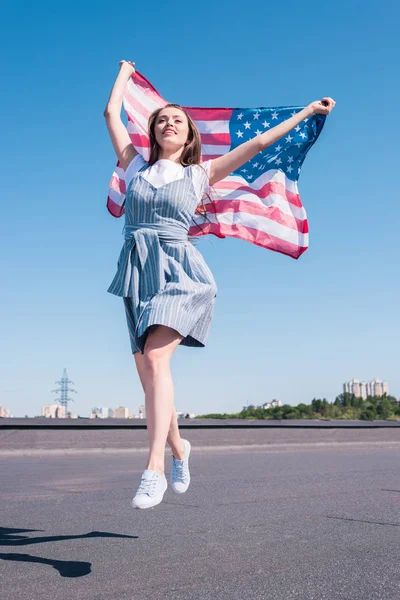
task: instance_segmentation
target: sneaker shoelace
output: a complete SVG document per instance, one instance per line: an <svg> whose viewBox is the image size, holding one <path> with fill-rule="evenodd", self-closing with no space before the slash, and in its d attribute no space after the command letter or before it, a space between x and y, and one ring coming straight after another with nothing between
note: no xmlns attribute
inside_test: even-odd
<svg viewBox="0 0 400 600"><path fill-rule="evenodd" d="M156 484L158 480L158 477L148 478L146 478L142 477L137 492L137 494L148 494L151 496L154 492Z"/></svg>
<svg viewBox="0 0 400 600"><path fill-rule="evenodd" d="M174 481L179 480L185 483L185 479L187 475L187 461L185 460L179 460L174 458L176 457L173 457L173 477Z"/></svg>

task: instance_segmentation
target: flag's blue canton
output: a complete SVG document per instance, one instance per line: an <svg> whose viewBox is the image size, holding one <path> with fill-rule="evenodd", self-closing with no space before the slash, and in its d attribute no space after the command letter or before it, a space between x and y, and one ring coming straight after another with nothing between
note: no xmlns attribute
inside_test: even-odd
<svg viewBox="0 0 400 600"><path fill-rule="evenodd" d="M239 174L250 184L263 173L271 169L279 169L283 171L288 179L297 181L301 170L301 166L308 151L318 137L326 118L324 115L315 114L305 119L298 125L274 144L268 147L239 168L234 173ZM271 129L303 109L305 107L282 107L278 108L240 109L233 110L229 125L231 141L231 150L252 138Z"/></svg>

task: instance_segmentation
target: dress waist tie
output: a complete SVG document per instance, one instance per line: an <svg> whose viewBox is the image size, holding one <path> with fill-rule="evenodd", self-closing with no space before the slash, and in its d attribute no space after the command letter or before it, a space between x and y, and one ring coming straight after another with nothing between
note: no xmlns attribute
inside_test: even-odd
<svg viewBox="0 0 400 600"><path fill-rule="evenodd" d="M184 243L188 241L188 230L183 226L171 223L167 225L154 223L150 224L142 223L124 226L125 242L120 254L117 273L108 291L119 296L127 296L131 295L130 285L132 272L131 255L134 248L136 249L141 267L139 277L139 298L146 292L149 297L163 289L166 285L163 252L159 242Z"/></svg>

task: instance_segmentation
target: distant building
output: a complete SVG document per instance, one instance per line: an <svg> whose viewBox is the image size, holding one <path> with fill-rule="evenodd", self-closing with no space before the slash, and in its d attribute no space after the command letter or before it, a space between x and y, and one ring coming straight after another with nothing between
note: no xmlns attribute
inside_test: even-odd
<svg viewBox="0 0 400 600"><path fill-rule="evenodd" d="M90 418L108 418L112 416L112 411L106 407L94 407L89 417ZM111 411L111 415L110 414Z"/></svg>
<svg viewBox="0 0 400 600"><path fill-rule="evenodd" d="M280 400L274 399L270 402L267 402L261 405L261 408L267 409L278 406L278 407L283 405L282 404Z"/></svg>
<svg viewBox="0 0 400 600"><path fill-rule="evenodd" d="M140 405L139 408L139 418L146 418L146 412L145 405Z"/></svg>
<svg viewBox="0 0 400 600"><path fill-rule="evenodd" d="M381 380L377 378L376 378L367 384L370 388L367 387L367 392L369 391L368 395L377 396L381 396L385 394L389 395L388 387L388 383Z"/></svg>
<svg viewBox="0 0 400 600"><path fill-rule="evenodd" d="M274 399L272 401L268 402L266 402L260 405L250 404L243 406L243 410L255 409L259 408L268 409L277 406L282 406L282 402L280 400Z"/></svg>
<svg viewBox="0 0 400 600"><path fill-rule="evenodd" d="M129 408L125 407L118 407L113 410L113 417L116 418L124 419L126 418L130 418L130 412Z"/></svg>
<svg viewBox="0 0 400 600"><path fill-rule="evenodd" d="M11 416L11 412L9 408L7 407L0 406L0 418L10 418Z"/></svg>
<svg viewBox="0 0 400 600"><path fill-rule="evenodd" d="M66 417L65 410L65 406L58 405L54 404L50 405L43 405L41 408L41 416L48 418L64 418Z"/></svg>
<svg viewBox="0 0 400 600"><path fill-rule="evenodd" d="M77 419L78 417L77 413L72 412L68 412L67 415L67 417L73 419Z"/></svg>
<svg viewBox="0 0 400 600"><path fill-rule="evenodd" d="M362 382L357 379L353 379L350 381L343 384L343 389L344 393L348 393L353 394L357 397L365 399L369 396L375 396L379 397L386 393L387 394L389 393L388 388L388 383L376 378L368 382Z"/></svg>
<svg viewBox="0 0 400 600"><path fill-rule="evenodd" d="M196 414L194 413L189 413L180 411L176 411L176 414L178 419L183 418L188 418L192 419L196 417Z"/></svg>

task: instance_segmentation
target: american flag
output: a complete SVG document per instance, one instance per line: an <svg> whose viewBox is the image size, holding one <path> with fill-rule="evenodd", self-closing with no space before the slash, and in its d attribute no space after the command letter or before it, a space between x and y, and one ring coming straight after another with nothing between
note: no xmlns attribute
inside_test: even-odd
<svg viewBox="0 0 400 600"><path fill-rule="evenodd" d="M239 238L297 259L308 248L308 224L306 212L301 202L297 184L305 156L320 134L326 119L324 115L315 114L300 123L288 134L258 154L227 177L210 187L209 194L213 202L205 197L206 216L196 211L188 235L195 236L213 234L221 238L228 236ZM293 106L269 108L211 108L183 107L191 116L200 132L202 147L202 161L214 159L228 152L251 138L272 128L304 108ZM149 155L148 118L155 109L168 104L146 78L136 71L135 75L129 79L123 99L123 105L128 117L127 129L133 146L148 161ZM125 190L124 172L118 162L110 182L107 208L114 217L121 217L124 213Z"/></svg>

